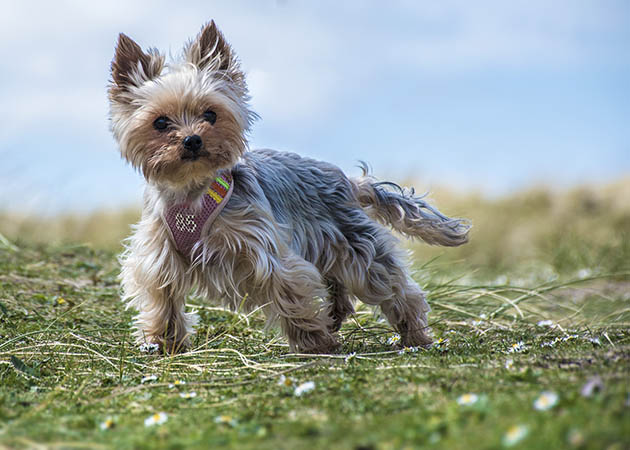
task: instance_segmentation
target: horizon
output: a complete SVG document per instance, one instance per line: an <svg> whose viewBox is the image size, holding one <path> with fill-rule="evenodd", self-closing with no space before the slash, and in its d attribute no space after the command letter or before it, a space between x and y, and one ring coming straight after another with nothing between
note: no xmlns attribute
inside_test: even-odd
<svg viewBox="0 0 630 450"><path fill-rule="evenodd" d="M483 6L455 0L438 5L398 2L382 9L377 3L235 2L228 5L196 2L172 8L165 2L86 4L76 2L38 3L35 10L22 4L7 4L0 25L2 123L0 130L0 210L46 213L81 212L140 205L142 180L121 158L108 129L106 86L118 32L129 34L144 49L155 46L168 55L178 53L184 42L197 34L203 24L213 18L242 61L252 97L252 109L261 115L250 136L250 146L292 151L339 165L349 175L357 175L356 162L365 159L379 178L418 179L417 191L445 188L454 191L478 191L492 198L539 185L562 189L577 185L615 182L630 176L630 20L630 4L614 1L573 3L569 2L483 2ZM162 20L164 8L170 8L168 21Z"/></svg>

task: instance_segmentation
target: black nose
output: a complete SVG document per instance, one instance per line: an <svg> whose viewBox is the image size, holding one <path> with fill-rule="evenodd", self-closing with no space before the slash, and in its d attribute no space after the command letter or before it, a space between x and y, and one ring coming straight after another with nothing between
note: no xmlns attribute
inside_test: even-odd
<svg viewBox="0 0 630 450"><path fill-rule="evenodd" d="M194 153L198 151L202 146L202 140L200 136L198 135L191 135L184 138L183 143L185 149L188 150L192 151Z"/></svg>

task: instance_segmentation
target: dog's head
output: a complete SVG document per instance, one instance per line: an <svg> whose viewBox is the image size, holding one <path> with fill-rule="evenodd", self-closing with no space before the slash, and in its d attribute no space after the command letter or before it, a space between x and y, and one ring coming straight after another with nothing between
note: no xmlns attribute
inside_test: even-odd
<svg viewBox="0 0 630 450"><path fill-rule="evenodd" d="M198 36L184 47L182 61L166 65L163 56L155 48L145 52L128 36L120 34L111 68L112 79L109 88L111 126L123 157L143 173L147 180L163 183L177 188L201 182L221 169L232 166L247 148L246 136L255 115L249 108L246 82L238 60L213 21L202 28Z"/></svg>

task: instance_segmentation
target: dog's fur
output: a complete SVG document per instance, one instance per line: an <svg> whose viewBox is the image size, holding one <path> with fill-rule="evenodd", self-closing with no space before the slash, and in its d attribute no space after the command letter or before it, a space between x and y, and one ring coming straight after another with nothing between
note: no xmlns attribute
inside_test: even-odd
<svg viewBox="0 0 630 450"><path fill-rule="evenodd" d="M353 312L353 298L379 306L406 346L428 345L431 341L427 320L428 305L423 292L409 275L405 254L398 246L397 240L382 223L411 238L418 237L431 244L454 246L466 243L469 227L468 221L448 218L419 198L391 183L378 183L368 175L349 180L336 166L292 154L267 150L248 151L247 134L256 115L250 110L245 77L231 48L212 21L184 48L182 61L166 65L163 58L155 48L145 52L125 34L120 35L111 69L112 80L109 89L112 130L122 154L147 180L142 216L121 258L123 301L140 312L135 320L137 342L158 343L166 352L186 349L197 318L184 310L186 296L192 291L209 298L220 300L232 309L262 307L271 323L279 321L293 351L330 353L339 345L335 335L345 318ZM202 239L192 261L176 250L163 219L164 209L176 202L198 203L219 170L231 170L234 181L232 197ZM193 133L201 136L204 146L196 159L188 158L182 140ZM160 132L152 126L157 117L168 117L168 129ZM216 123L204 120L203 113L210 109L216 113Z"/></svg>

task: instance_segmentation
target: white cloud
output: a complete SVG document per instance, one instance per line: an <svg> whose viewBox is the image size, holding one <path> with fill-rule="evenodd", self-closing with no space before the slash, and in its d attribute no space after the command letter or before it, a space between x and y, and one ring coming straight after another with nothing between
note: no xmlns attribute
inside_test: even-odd
<svg viewBox="0 0 630 450"><path fill-rule="evenodd" d="M317 126L311 119L350 113L354 101L378 90L387 91L398 78L441 77L481 70L510 69L529 71L545 68L577 70L588 65L630 63L627 50L630 9L627 3L611 1L498 1L473 2L465 0L432 2L409 0L396 2L324 1L211 2L206 0L179 4L153 0L92 2L78 1L3 2L0 18L0 94L3 106L0 110L0 152L3 158L12 158L5 142L26 141L26 133L35 133L39 123L62 123L65 135L92 133L107 139L107 107L106 90L109 68L118 32L126 32L145 48L152 46L177 54L185 40L194 36L204 22L214 18L241 58L250 84L253 108L264 118L257 130L288 130L297 135ZM115 151L108 141L95 151ZM50 151L42 146L28 150L35 154Z"/></svg>

